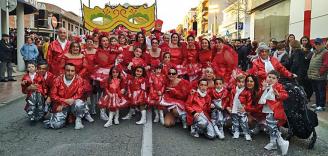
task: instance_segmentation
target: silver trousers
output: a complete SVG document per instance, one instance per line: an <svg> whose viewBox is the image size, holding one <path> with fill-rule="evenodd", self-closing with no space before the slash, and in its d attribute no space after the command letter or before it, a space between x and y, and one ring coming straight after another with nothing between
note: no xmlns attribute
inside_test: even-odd
<svg viewBox="0 0 328 156"><path fill-rule="evenodd" d="M274 114L272 113L268 113L266 116L266 126L267 128L271 139L278 139L276 138L280 137L281 134L277 125L278 121L276 119L275 121Z"/></svg>
<svg viewBox="0 0 328 156"><path fill-rule="evenodd" d="M42 94L37 92L33 92L30 96L26 98L26 110L27 114L30 119L39 120L41 120L44 116L45 115L44 110L44 104L45 100Z"/></svg>
<svg viewBox="0 0 328 156"><path fill-rule="evenodd" d="M241 127L241 130L242 128L244 134L250 134L248 123L248 119L247 114L246 112L242 113L232 113L232 131L233 133L238 132L239 132L239 127Z"/></svg>
<svg viewBox="0 0 328 156"><path fill-rule="evenodd" d="M193 125L191 127L191 133L193 133L204 134L207 138L212 139L214 139L216 135L215 134L214 128L212 123L208 120L204 113L200 113L200 115L196 118L194 118Z"/></svg>
<svg viewBox="0 0 328 156"><path fill-rule="evenodd" d="M211 118L212 124L216 126L221 130L223 130L223 128L225 124L226 120L225 116L226 116L223 110L219 109L213 109L211 112Z"/></svg>
<svg viewBox="0 0 328 156"><path fill-rule="evenodd" d="M65 126L67 117L70 112L74 114L77 117L82 118L87 115L89 114L89 109L87 103L79 99L77 99L71 106L63 108L63 110L62 112L52 113L50 114L50 118L49 120L45 120L44 123L45 128L50 128L57 129L61 128Z"/></svg>

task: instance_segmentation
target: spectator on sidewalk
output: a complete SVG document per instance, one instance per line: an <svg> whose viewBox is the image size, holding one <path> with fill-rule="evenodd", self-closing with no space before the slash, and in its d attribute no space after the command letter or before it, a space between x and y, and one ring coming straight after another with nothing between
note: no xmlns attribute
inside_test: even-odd
<svg viewBox="0 0 328 156"><path fill-rule="evenodd" d="M316 103L316 111L324 111L325 109L326 95L326 83L328 67L328 51L325 47L323 40L320 38L316 38L314 41L314 46L315 50L310 62L309 68L307 73L309 78L312 82L312 86L314 93L315 91Z"/></svg>
<svg viewBox="0 0 328 156"><path fill-rule="evenodd" d="M33 43L33 39L32 37L28 37L27 40L26 44L24 44L22 48L20 50L21 54L23 57L23 59L25 63L25 66L26 68L27 62L36 62L38 57L39 53L37 46Z"/></svg>
<svg viewBox="0 0 328 156"><path fill-rule="evenodd" d="M305 57L304 71L305 70L307 72L309 68L310 61L313 55L313 47L310 42L310 40L307 36L303 36L300 40L302 49L304 53ZM303 86L307 96L309 102L313 94L313 89L311 84L311 80L309 79L307 73L304 78L303 85L301 86Z"/></svg>
<svg viewBox="0 0 328 156"><path fill-rule="evenodd" d="M12 63L13 57L13 47L9 42L9 35L7 34L2 34L2 39L0 42L0 82L15 81L17 80L13 79L12 73L13 71ZM5 79L5 72L7 72L7 78L9 79Z"/></svg>

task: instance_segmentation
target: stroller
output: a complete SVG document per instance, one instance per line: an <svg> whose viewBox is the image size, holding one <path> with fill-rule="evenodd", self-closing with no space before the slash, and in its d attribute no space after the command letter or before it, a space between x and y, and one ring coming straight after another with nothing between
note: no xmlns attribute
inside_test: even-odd
<svg viewBox="0 0 328 156"><path fill-rule="evenodd" d="M313 148L317 138L317 133L316 135L315 127L318 126L318 121L317 114L308 108L307 105L308 103L306 94L303 88L298 84L297 80L283 79L279 79L280 83L284 85L285 89L288 93L289 97L283 103L285 111L287 118L287 123L283 126L287 128L288 128L288 133L286 139L290 140L292 136L296 136L301 139L309 139L312 133L312 137L308 146L308 150Z"/></svg>

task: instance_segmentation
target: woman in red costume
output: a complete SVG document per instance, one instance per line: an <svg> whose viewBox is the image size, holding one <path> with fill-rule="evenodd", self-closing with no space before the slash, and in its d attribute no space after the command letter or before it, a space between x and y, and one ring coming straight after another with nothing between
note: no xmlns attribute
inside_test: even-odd
<svg viewBox="0 0 328 156"><path fill-rule="evenodd" d="M231 78L232 72L238 65L238 55L232 48L227 45L226 46L223 42L223 39L219 38L217 38L216 41L216 48L217 50L216 55L213 60L212 62L212 66L215 72L215 75L224 78L225 83L226 82L229 82Z"/></svg>
<svg viewBox="0 0 328 156"><path fill-rule="evenodd" d="M153 67L157 65L159 61L160 63L162 59L162 52L160 48L159 47L159 40L157 38L153 38L152 40L151 38L151 49L149 51L149 62L151 67Z"/></svg>
<svg viewBox="0 0 328 156"><path fill-rule="evenodd" d="M85 57L81 52L81 48L79 43L77 42L72 42L70 45L68 53L64 54L64 62L62 68L63 69L61 73L64 73L64 65L70 63L74 65L76 70L76 73L83 78L85 78L87 73L86 61Z"/></svg>
<svg viewBox="0 0 328 156"><path fill-rule="evenodd" d="M183 65L183 64L185 57L184 53L183 53L180 42L180 38L178 33L172 33L171 38L170 48L171 60L173 64L178 65Z"/></svg>
<svg viewBox="0 0 328 156"><path fill-rule="evenodd" d="M190 82L195 80L199 78L201 74L201 66L198 62L198 44L195 40L193 33L191 33L187 38L187 44L183 46L183 50L187 57L183 63L185 70L186 73L182 73L185 74L187 74L188 77Z"/></svg>
<svg viewBox="0 0 328 156"><path fill-rule="evenodd" d="M276 58L269 56L269 52L270 48L267 45L263 44L261 45L260 45L257 51L259 52L259 57L252 62L253 65L251 69L248 70L248 73L253 74L259 78L259 83L262 84L262 82L266 79L267 75L270 71L274 70L278 71L281 75L288 78L297 77L297 75L293 74L286 69Z"/></svg>
<svg viewBox="0 0 328 156"><path fill-rule="evenodd" d="M185 107L185 103L190 92L190 85L188 81L183 79L178 78L178 74L177 69L173 68L170 68L168 74L168 81L164 92L163 97L159 105L166 106L169 111L165 116L165 119L164 124L166 127L170 127L174 125L175 123L175 118L179 117L182 120L183 128L187 128L186 117Z"/></svg>
<svg viewBox="0 0 328 156"><path fill-rule="evenodd" d="M199 54L199 62L202 66L202 68L210 67L211 65L212 60L213 58L211 49L210 42L208 39L204 38L201 41L201 46L198 56Z"/></svg>
<svg viewBox="0 0 328 156"><path fill-rule="evenodd" d="M163 52L163 56L162 67L163 65L162 70L162 72L164 75L168 75L169 69L173 67L175 67L175 66L171 61L171 54L169 52L165 52L164 54Z"/></svg>
<svg viewBox="0 0 328 156"><path fill-rule="evenodd" d="M119 34L118 38L120 46L123 48L123 52L122 53L125 59L128 61L132 59L133 55L134 54L130 51L129 51L131 47L128 43L128 37L127 39L126 35L122 34ZM129 62L125 62L127 63Z"/></svg>
<svg viewBox="0 0 328 156"><path fill-rule="evenodd" d="M128 64L127 68L130 72L132 76L133 74L133 72L136 67L140 66L145 68L147 65L145 61L142 56L143 55L142 53L142 49L139 47L135 47L134 52L134 56L129 64ZM149 68L148 66L147 69Z"/></svg>
<svg viewBox="0 0 328 156"><path fill-rule="evenodd" d="M91 74L94 72L95 68L94 62L96 53L95 45L94 44L93 37L91 36L87 36L86 41L86 49L84 49L84 53L86 62L87 73L85 77L90 83L92 87L92 92L90 98L91 104L90 109L90 113L92 114L96 114L96 110L97 96L96 86L94 86L94 83L92 79L91 78Z"/></svg>

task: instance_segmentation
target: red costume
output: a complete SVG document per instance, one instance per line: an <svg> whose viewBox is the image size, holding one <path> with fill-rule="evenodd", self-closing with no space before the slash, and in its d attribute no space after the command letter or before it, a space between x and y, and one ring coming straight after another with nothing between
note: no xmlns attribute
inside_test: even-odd
<svg viewBox="0 0 328 156"><path fill-rule="evenodd" d="M98 48L95 57L94 62L95 68L94 72L91 76L92 79L100 81L105 81L110 76L108 76L110 68L115 64L115 60L119 52L117 49L117 52L114 48L112 52L110 49L106 49Z"/></svg>
<svg viewBox="0 0 328 156"><path fill-rule="evenodd" d="M277 96L275 96L275 100L266 100L266 103L270 108L272 110L274 114L274 118L278 121L278 126L282 126L286 123L287 119L287 117L285 113L283 105L283 101L287 99L288 98L288 94L284 88L283 85L277 82L272 87L273 90L276 90L279 95Z"/></svg>
<svg viewBox="0 0 328 156"><path fill-rule="evenodd" d="M165 106L169 106L169 110L172 106L175 107L175 106L179 109L177 110L184 111L185 109L185 103L187 99L190 92L190 85L188 81L183 79L181 79L179 83L176 86L172 87L170 85L166 85L166 87L171 87L171 90L169 91L165 91L163 96L163 100L161 101L161 105Z"/></svg>
<svg viewBox="0 0 328 156"><path fill-rule="evenodd" d="M50 96L50 92L53 84L54 79L56 78L53 74L48 71L47 71L44 76L45 77L43 77L45 81L46 91L46 95L49 96Z"/></svg>
<svg viewBox="0 0 328 156"><path fill-rule="evenodd" d="M56 41L51 42L49 46L47 55L47 59L49 66L49 71L55 75L60 75L61 68L60 67L61 64L60 64L64 56L64 54L68 53L70 44L70 40L69 42L68 39L64 49L63 50L58 40L54 40Z"/></svg>
<svg viewBox="0 0 328 156"><path fill-rule="evenodd" d="M189 80L192 81L198 78L201 74L201 64L198 63L198 56L199 58L198 52L196 47L194 48L188 48L188 46L183 46L185 47L184 50L187 57L187 58L183 64L184 64L184 69L185 67L184 73L180 73L183 74L187 74L189 76Z"/></svg>
<svg viewBox="0 0 328 156"><path fill-rule="evenodd" d="M52 100L53 105L52 110L54 112L59 112L63 111L58 108L58 107L62 106L67 107L65 106L70 106L64 101L67 99L72 99L76 100L78 99L82 99L83 95L85 91L84 87L80 87L85 85L84 82L84 81L80 76L76 75L75 76L69 86L66 85L64 81L64 75L60 75L62 76L59 76L54 80L50 96Z"/></svg>
<svg viewBox="0 0 328 156"><path fill-rule="evenodd" d="M64 61L65 61L64 65L68 63L70 63L74 65L75 67L76 73L80 76L84 78L85 78L87 73L86 60L84 56L80 58L69 58L68 56L64 55ZM62 71L62 75L64 72L65 71Z"/></svg>
<svg viewBox="0 0 328 156"><path fill-rule="evenodd" d="M157 75L155 73L151 73L149 77L149 86L150 86L148 98L149 99L148 102L149 104L159 109L164 109L158 105L161 99L161 95L162 95L163 95L165 87L165 83L166 79L165 75L161 74ZM159 93L161 94L160 96Z"/></svg>
<svg viewBox="0 0 328 156"><path fill-rule="evenodd" d="M225 82L229 82L230 78L231 78L232 72L238 65L238 56L236 52L230 47L226 45L223 45L222 49L218 52L216 54L212 62L212 66L214 70L216 76L219 76L223 78Z"/></svg>
<svg viewBox="0 0 328 156"><path fill-rule="evenodd" d="M190 125L192 125L193 124L194 116L195 113L201 113L203 112L205 116L209 119L210 119L210 114L209 116L211 109L211 98L207 93L205 97L203 97L197 92L190 95L189 94L188 100L186 103L187 120L187 124Z"/></svg>
<svg viewBox="0 0 328 156"><path fill-rule="evenodd" d="M169 51L171 55L171 62L176 65L182 65L184 61L185 57L185 54L184 56L182 48L178 47L179 48L170 48L170 51Z"/></svg>
<svg viewBox="0 0 328 156"><path fill-rule="evenodd" d="M94 72L95 68L95 64L94 62L96 54L85 54L85 59L87 72L86 76L89 80L91 74Z"/></svg>
<svg viewBox="0 0 328 156"><path fill-rule="evenodd" d="M252 100L251 97L251 93L248 89L247 91L244 87L244 89L240 94L238 98L240 102L244 109L245 109L245 106L250 105L251 105ZM229 103L228 103L224 106L222 107L225 108L230 107L232 110L234 99L234 97L236 93L236 86L233 86L231 90L229 96Z"/></svg>
<svg viewBox="0 0 328 156"><path fill-rule="evenodd" d="M216 90L215 88L211 88L213 89L210 89L208 94L209 94L212 100L216 100L220 99L221 100L222 108L226 108L227 104L229 104L230 100L229 102L230 98L229 100L229 93L227 89L225 88L220 89L222 90Z"/></svg>
<svg viewBox="0 0 328 156"><path fill-rule="evenodd" d="M266 79L267 75L265 68L265 63L260 59L262 58L258 58L254 60L252 64L253 64L252 68L248 70L248 73L257 76L259 80L259 83L262 84L262 82ZM274 68L274 70L278 71L282 76L290 78L293 76L292 73L289 72L277 59L273 57L270 57L268 58Z"/></svg>
<svg viewBox="0 0 328 156"><path fill-rule="evenodd" d="M24 75L22 79L22 81L27 81L23 86L23 84L21 85L22 91L25 94L27 94L27 96L30 96L34 91L27 90L28 87L33 84L36 85L37 89L36 92L38 92L42 94L44 96L46 94L46 90L44 78L39 74L37 73L35 73L34 79L32 79L29 73L28 73L24 74Z"/></svg>
<svg viewBox="0 0 328 156"><path fill-rule="evenodd" d="M202 66L202 68L210 67L213 59L212 55L213 55L211 50L203 50L199 51L199 52L198 56L199 55L198 59L199 57L199 62Z"/></svg>
<svg viewBox="0 0 328 156"><path fill-rule="evenodd" d="M146 90L146 79L141 77L142 78L136 78L134 77L130 79L128 83L128 94L129 102L130 106L138 106L146 104L147 99Z"/></svg>
<svg viewBox="0 0 328 156"><path fill-rule="evenodd" d="M121 91L124 87L124 84L121 79L115 78L116 79L112 79L110 83L106 83L104 87L105 89L105 94L99 101L99 108L106 108L110 110L111 111L115 111L122 108L127 107L127 101L122 94Z"/></svg>

